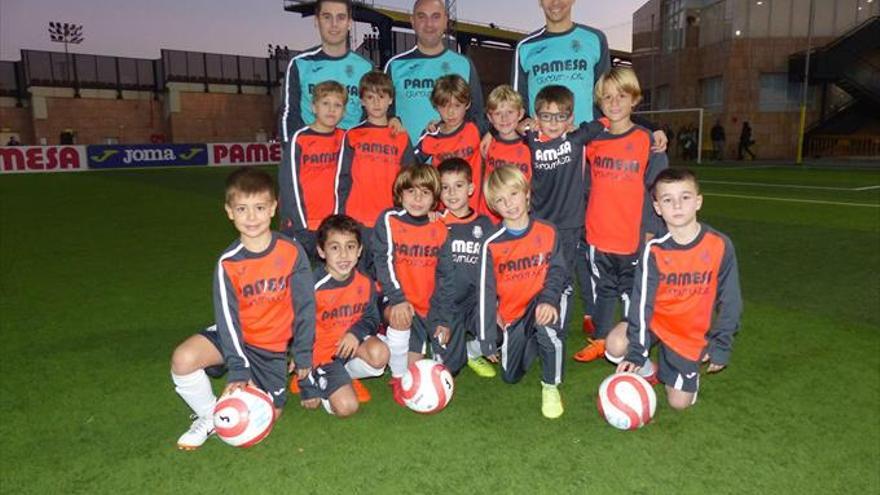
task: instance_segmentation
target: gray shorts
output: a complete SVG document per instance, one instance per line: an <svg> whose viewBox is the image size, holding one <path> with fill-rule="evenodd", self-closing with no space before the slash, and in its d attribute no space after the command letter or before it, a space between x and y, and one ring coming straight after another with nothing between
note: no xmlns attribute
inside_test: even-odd
<svg viewBox="0 0 880 495"><path fill-rule="evenodd" d="M688 359L675 352L664 343L652 332L648 332L650 341L647 347L649 348L655 343L659 343L657 377L663 384L683 392L696 393L699 388L700 362Z"/></svg>
<svg viewBox="0 0 880 495"><path fill-rule="evenodd" d="M286 353L269 351L252 346L245 343L243 350L251 366L250 370L252 379L257 386L271 395L276 408L283 408L287 399L287 384L288 378ZM205 337L222 353L220 339L215 324L198 333ZM226 370L225 365L208 367L205 371L208 375L215 378L223 375Z"/></svg>
<svg viewBox="0 0 880 495"><path fill-rule="evenodd" d="M345 367L344 361L335 358L333 361L316 366L312 370L307 377L297 381L300 388L300 396L302 400L306 400L319 398L323 401L329 400L330 396L341 387L351 384L351 379Z"/></svg>

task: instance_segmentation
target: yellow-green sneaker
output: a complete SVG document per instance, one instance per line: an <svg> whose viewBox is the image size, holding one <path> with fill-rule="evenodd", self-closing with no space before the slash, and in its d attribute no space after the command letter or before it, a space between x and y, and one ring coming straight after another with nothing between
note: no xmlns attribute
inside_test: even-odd
<svg viewBox="0 0 880 495"><path fill-rule="evenodd" d="M484 378L492 378L496 376L496 371L490 362L481 356L473 359L468 359L467 366L478 376Z"/></svg>
<svg viewBox="0 0 880 495"><path fill-rule="evenodd" d="M549 419L555 419L561 417L564 411L562 401L557 386L553 385L542 384L543 388L542 393L542 412L543 416Z"/></svg>

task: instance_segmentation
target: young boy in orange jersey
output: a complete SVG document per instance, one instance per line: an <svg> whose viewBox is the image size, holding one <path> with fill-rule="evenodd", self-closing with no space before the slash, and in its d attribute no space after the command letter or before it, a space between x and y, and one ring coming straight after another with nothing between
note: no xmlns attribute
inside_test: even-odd
<svg viewBox="0 0 880 495"><path fill-rule="evenodd" d="M342 146L338 185L339 212L349 215L365 227L362 231L363 246L367 255L360 258L359 266L368 273L372 273L372 257L369 245L375 220L381 212L393 206L392 189L394 181L401 168L412 164L415 160L410 140L402 126L389 125L388 110L394 100L394 86L389 76L381 71L370 71L360 80L360 98L368 118L345 133Z"/></svg>
<svg viewBox="0 0 880 495"><path fill-rule="evenodd" d="M186 340L175 349L171 362L171 374L175 390L195 413L195 419L189 430L178 439L178 447L187 450L198 449L213 433L213 409L216 402L208 375L219 376L225 367L228 373L224 394L252 383L272 395L277 417L285 403L289 353L293 360L291 366L299 377L307 376L312 365L315 318L314 282L307 258L299 242L269 230L277 204L272 177L259 169L243 168L233 172L227 179L225 211L241 236L219 257L214 276L214 310L216 324Z"/></svg>
<svg viewBox="0 0 880 495"><path fill-rule="evenodd" d="M522 96L508 85L500 85L493 89L487 99L487 117L496 132L487 149L484 161L484 175L488 176L496 167L507 165L519 168L529 182L531 180L532 170L531 152L527 143L517 131L517 127L524 115L524 107ZM488 207L484 194L478 211L492 219L496 224L501 221L501 217L496 214Z"/></svg>
<svg viewBox="0 0 880 495"><path fill-rule="evenodd" d="M623 300L623 315L627 313L635 266L638 262L638 252L646 237L662 230L662 223L651 208L650 187L659 172L668 167L665 154L652 152L653 139L651 131L632 122L631 115L641 99L641 91L635 72L630 68L616 67L600 77L595 86L595 98L608 122L608 127L585 146L587 168L585 172L587 199L585 225L590 281L582 280L581 286L591 284L593 291L592 318L595 328L593 337L584 348L574 355L575 361L588 362L604 356L604 339L613 326L617 300Z"/></svg>
<svg viewBox="0 0 880 495"><path fill-rule="evenodd" d="M697 216L703 201L695 175L687 169L666 169L658 175L653 187L653 206L665 223L669 233L647 241L635 274L635 285L627 321L617 326L607 337L606 357L619 365L616 370L634 372L646 377L656 376L666 387L668 404L675 409L682 410L694 404L697 398L701 362L708 362L707 373L722 371L729 362L734 337L739 327L742 309L742 302L736 257L733 245L727 236L698 221ZM653 344L659 344L658 364L647 358Z"/></svg>
<svg viewBox="0 0 880 495"><path fill-rule="evenodd" d="M339 154L344 132L336 127L343 116L347 98L344 87L336 81L326 81L316 85L313 92L313 109L315 116L314 122L295 131L283 150L282 162L279 167L278 175L280 194L280 225L283 232L296 238L305 247L310 259L317 262L315 246L315 231L322 220L339 209L339 204L336 195L337 187Z"/></svg>
<svg viewBox="0 0 880 495"><path fill-rule="evenodd" d="M441 262L452 261L451 270L444 270L443 273L450 273L451 279L443 281L443 286L436 289L431 300L429 321L442 320L441 311L448 311L451 328L451 337L445 347L433 346L434 355L439 356L453 374L457 374L466 363L477 375L486 378L494 377L496 373L492 365L484 358L478 341L474 339L477 329L477 292L480 249L483 241L496 229L489 218L476 212L469 206L469 198L473 195L474 187L469 163L461 158L450 158L442 162L438 169L441 185L440 198L446 208L439 216L448 229L448 236L441 252Z"/></svg>
<svg viewBox="0 0 880 495"><path fill-rule="evenodd" d="M388 348L382 341L375 337L380 321L376 298L375 284L370 278L356 269L362 250L360 226L353 218L343 215L332 215L323 221L316 232L318 253L324 260L324 265L315 270L316 327L312 372L305 378L299 379L300 397L304 407L313 409L322 404L327 411L339 417L348 417L358 411L358 403L370 400L369 392L357 379L381 376L388 361Z"/></svg>
<svg viewBox="0 0 880 495"><path fill-rule="evenodd" d="M437 328L431 335L441 346L449 342L449 321L439 320L429 327L427 321L430 301L435 288L435 279L441 276L438 272L439 260L440 251L447 237L446 224L428 219L428 213L436 209L440 192L440 179L435 168L425 165L415 165L402 169L395 180L393 191L395 207L384 211L375 222L373 245L374 265L386 304L384 315L388 325L385 336L390 352L389 366L392 374L391 384L396 402L402 403L399 381L407 369L409 358L415 359L428 336L428 328ZM448 313L441 311L439 316L448 318Z"/></svg>
<svg viewBox="0 0 880 495"><path fill-rule="evenodd" d="M520 381L536 357L540 356L542 364L542 414L549 419L559 418L565 412L557 385L562 383L566 333L560 310L568 277L556 228L551 223L531 218L529 214L531 192L525 177L516 167L504 166L494 170L486 180L486 193L489 204L504 219L500 229L487 238L482 247L479 292L479 339L490 360L497 362L498 358L492 350L496 341L497 326L501 328L502 340L500 356L503 380L509 384Z"/></svg>
<svg viewBox="0 0 880 495"><path fill-rule="evenodd" d="M470 164L475 187L474 193L469 200L471 209L477 210L480 201L482 184L482 165L479 149L481 137L481 131L475 123L466 120L467 111L471 104L471 96L469 84L460 75L450 74L437 79L432 90L431 103L440 115L440 123L434 131L426 129L416 145L415 156L422 163L430 163L436 168L446 159L455 157L464 159Z"/></svg>

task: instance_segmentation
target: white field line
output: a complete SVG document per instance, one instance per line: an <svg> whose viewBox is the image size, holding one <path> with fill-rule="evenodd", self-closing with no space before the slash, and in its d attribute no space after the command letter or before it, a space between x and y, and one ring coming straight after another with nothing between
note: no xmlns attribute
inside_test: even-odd
<svg viewBox="0 0 880 495"><path fill-rule="evenodd" d="M820 190L843 191L863 191L875 189L880 189L880 185L860 187L844 187L822 186L771 183L753 182L730 181L710 180L700 180L700 183L747 186L778 188L805 189Z"/></svg>
<svg viewBox="0 0 880 495"><path fill-rule="evenodd" d="M880 208L880 204L853 203L847 202L841 202L818 200L800 199L760 196L716 193L703 193L703 196L726 197L731 198L772 201L797 203L816 204L839 206L868 207L869 208Z"/></svg>

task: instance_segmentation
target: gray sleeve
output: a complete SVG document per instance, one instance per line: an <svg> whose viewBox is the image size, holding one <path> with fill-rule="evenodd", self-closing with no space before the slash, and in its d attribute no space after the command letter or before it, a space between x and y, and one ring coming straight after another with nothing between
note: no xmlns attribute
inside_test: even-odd
<svg viewBox="0 0 880 495"><path fill-rule="evenodd" d="M239 317L239 308L235 290L221 263L219 262L214 276L213 291L213 300L216 326L220 341L221 351L228 370L227 381L231 382L248 381L251 377L248 361L244 354L244 342Z"/></svg>
<svg viewBox="0 0 880 495"><path fill-rule="evenodd" d="M293 335L289 349L289 354L293 359L297 369L305 369L312 367L312 358L315 336L316 312L316 304L314 290L314 278L305 251L297 241L297 259L290 280L290 291L294 310Z"/></svg>
<svg viewBox="0 0 880 495"><path fill-rule="evenodd" d="M433 334L432 328L438 325L452 328L450 318L455 310L454 297L456 285L454 264L452 260L451 242L452 238L448 235L446 240L441 248L435 275L435 281L434 290L430 300L428 320L430 323L429 334Z"/></svg>
<svg viewBox="0 0 880 495"><path fill-rule="evenodd" d="M298 67L296 63L296 59L292 59L288 65L284 81L284 93L282 96L281 107L279 113L279 136L283 142L288 142L295 131L304 125L302 118L300 105L301 95L300 81Z"/></svg>
<svg viewBox="0 0 880 495"><path fill-rule="evenodd" d="M406 146L401 156L401 167L407 167L416 164L416 158L412 144L410 139L407 139Z"/></svg>
<svg viewBox="0 0 880 495"><path fill-rule="evenodd" d="M344 214L347 201L352 188L352 180L351 169L354 153L352 148L349 144L348 137L348 133L346 132L343 139L340 151L339 168L339 178L337 186L337 202L336 213L340 214Z"/></svg>
<svg viewBox="0 0 880 495"><path fill-rule="evenodd" d="M522 98L526 117L531 113L529 98L528 83L528 75L522 68L522 64L520 58L520 48L518 45L514 52L514 58L511 73L511 84L514 90L518 92Z"/></svg>
<svg viewBox="0 0 880 495"><path fill-rule="evenodd" d="M716 364L725 365L729 362L734 336L739 328L743 305L736 257L732 242L724 236L725 244L725 250L719 270L717 285L717 292L715 305L717 309L716 317L707 335L708 343L708 355L712 363Z"/></svg>
<svg viewBox="0 0 880 495"><path fill-rule="evenodd" d="M642 367L647 359L649 351L647 337L650 330L648 326L652 317L655 295L659 280L657 267L653 257L650 253L650 242L645 247L640 261L635 270L633 288L631 294L631 300L627 317L627 336L629 345L625 356L625 360Z"/></svg>
<svg viewBox="0 0 880 495"><path fill-rule="evenodd" d="M297 182L295 187L294 180L297 173L297 157L302 153L296 140L285 142L282 148L282 160L278 170L279 206L279 229L286 234L291 235L306 228L305 211L305 206L301 200L302 194Z"/></svg>
<svg viewBox="0 0 880 495"><path fill-rule="evenodd" d="M557 232L547 274L545 279L544 286L538 297L538 302L550 304L558 310L562 293L565 287L568 276L567 271L567 265L560 244L559 234Z"/></svg>
<svg viewBox="0 0 880 495"><path fill-rule="evenodd" d="M609 49L607 39L602 31L595 31L600 38L600 54L598 63L594 65L593 84L595 84L601 76L608 73L611 68L611 63ZM594 118L598 118L603 115L597 101L594 101ZM592 91L592 86L587 90Z"/></svg>
<svg viewBox="0 0 880 495"><path fill-rule="evenodd" d="M384 297L386 297L391 305L395 305L406 301L404 293L397 281L394 271L393 262L393 254L389 254L389 246L392 241L388 238L387 229L389 220L384 212L383 212L375 224L373 231L373 241L371 246L377 280L379 281Z"/></svg>
<svg viewBox="0 0 880 495"><path fill-rule="evenodd" d="M482 247L479 263L478 298L478 321L477 338L480 344L483 355L490 356L496 354L497 350L497 294L496 283L494 277L494 268L488 241Z"/></svg>
<svg viewBox="0 0 880 495"><path fill-rule="evenodd" d="M665 225L662 219L656 212L653 207L653 198L651 194L651 188L657 176L660 172L668 167L668 161L665 153L651 153L649 159L645 175L645 196L643 205L642 220L642 226L643 232L651 233L657 236L661 235L665 230Z"/></svg>

